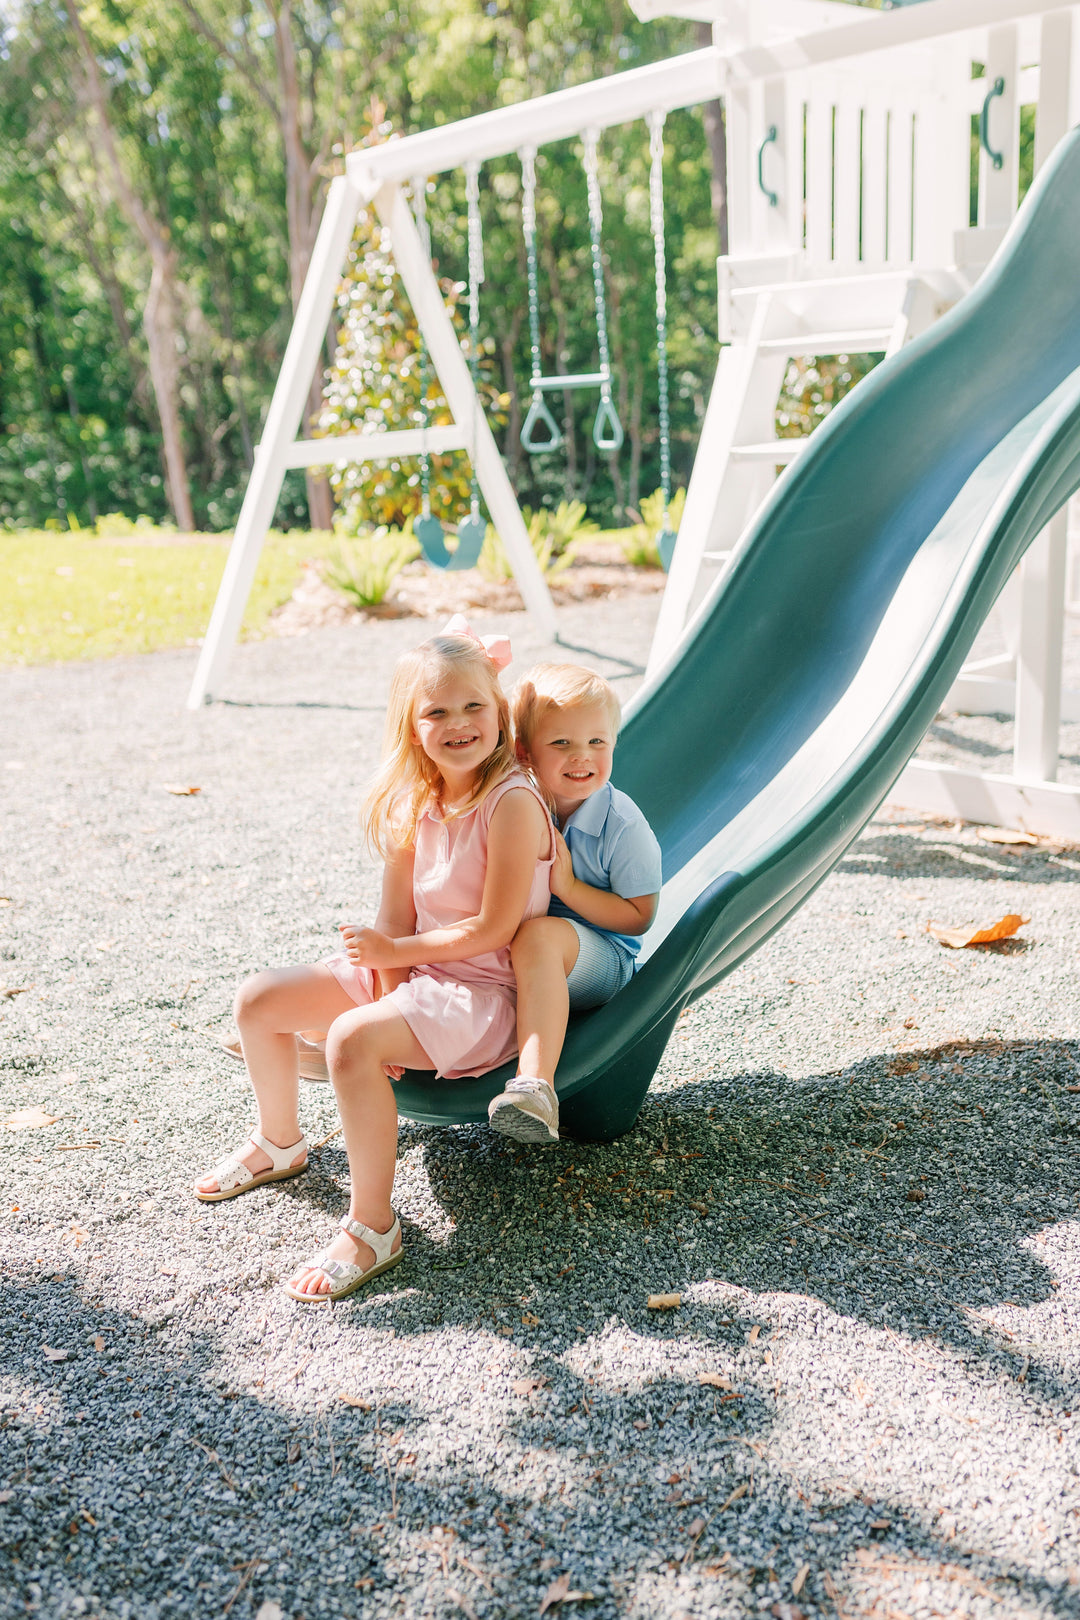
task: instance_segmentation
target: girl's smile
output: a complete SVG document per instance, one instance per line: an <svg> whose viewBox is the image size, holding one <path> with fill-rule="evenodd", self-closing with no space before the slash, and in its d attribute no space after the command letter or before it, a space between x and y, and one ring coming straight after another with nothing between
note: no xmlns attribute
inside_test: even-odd
<svg viewBox="0 0 1080 1620"><path fill-rule="evenodd" d="M448 670L422 697L416 705L412 739L442 772L450 784L474 774L497 746L499 735L498 715L495 703L476 681L463 674Z"/></svg>

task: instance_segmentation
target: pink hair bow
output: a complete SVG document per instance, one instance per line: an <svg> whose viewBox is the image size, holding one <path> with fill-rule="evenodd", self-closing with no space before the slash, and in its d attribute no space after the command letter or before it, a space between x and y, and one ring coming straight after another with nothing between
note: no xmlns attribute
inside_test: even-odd
<svg viewBox="0 0 1080 1620"><path fill-rule="evenodd" d="M482 647L497 671L502 672L512 661L511 643L508 636L501 634L480 636L475 633L462 614L455 614L442 629L442 634L461 636L472 640Z"/></svg>

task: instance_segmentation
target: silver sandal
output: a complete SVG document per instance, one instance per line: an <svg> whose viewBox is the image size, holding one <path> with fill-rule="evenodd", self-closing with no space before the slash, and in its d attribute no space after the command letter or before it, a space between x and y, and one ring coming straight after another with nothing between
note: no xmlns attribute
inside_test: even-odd
<svg viewBox="0 0 1080 1620"><path fill-rule="evenodd" d="M391 1248L400 1233L400 1222L395 1212L392 1227L386 1233L379 1233L346 1215L340 1222L340 1227L357 1241L367 1244L375 1254L375 1262L367 1268L330 1257L324 1250L298 1270L319 1270L332 1283L328 1292L311 1293L298 1290L289 1282L284 1283L284 1291L291 1297L305 1303L333 1302L353 1293L369 1281L390 1269L404 1258L403 1247L391 1253Z"/></svg>

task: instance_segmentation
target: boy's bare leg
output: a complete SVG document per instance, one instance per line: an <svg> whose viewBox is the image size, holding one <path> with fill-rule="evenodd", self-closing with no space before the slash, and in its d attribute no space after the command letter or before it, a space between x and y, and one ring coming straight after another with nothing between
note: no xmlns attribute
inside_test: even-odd
<svg viewBox="0 0 1080 1620"><path fill-rule="evenodd" d="M391 1199L396 1163L398 1124L396 1101L384 1063L431 1070L433 1063L394 1004L382 1000L367 1007L354 1007L334 1020L327 1037L327 1057L342 1123L351 1181L349 1217L380 1233L389 1231L394 1221ZM375 1261L372 1249L340 1230L324 1252L331 1258L368 1269ZM291 1279L291 1287L316 1297L331 1290L331 1281L317 1266L301 1266ZM399 1238L391 1252L401 1248Z"/></svg>
<svg viewBox="0 0 1080 1620"><path fill-rule="evenodd" d="M542 1079L552 1086L566 1033L569 1011L567 980L576 962L580 947L577 932L569 921L563 918L541 917L527 920L520 926L510 947L517 988L517 1027L519 1051L519 1073Z"/></svg>
<svg viewBox="0 0 1080 1620"><path fill-rule="evenodd" d="M246 980L237 993L234 1011L248 1074L256 1100L258 1132L281 1149L298 1142L301 1135L298 1117L298 1060L294 1030L301 1025L329 1024L341 1013L356 1005L325 966L319 965L261 972ZM240 1159L255 1175L270 1168L272 1162L262 1149L250 1141L241 1150ZM218 1191L216 1179L211 1173L197 1183L199 1191ZM292 1163L303 1164L307 1150L300 1149Z"/></svg>

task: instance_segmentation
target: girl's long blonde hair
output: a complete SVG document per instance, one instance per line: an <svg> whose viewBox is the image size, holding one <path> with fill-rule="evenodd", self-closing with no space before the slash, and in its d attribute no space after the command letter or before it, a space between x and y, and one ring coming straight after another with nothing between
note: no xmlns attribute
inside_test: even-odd
<svg viewBox="0 0 1080 1620"><path fill-rule="evenodd" d="M399 657L391 681L380 768L363 805L362 820L369 843L386 859L392 847L413 845L418 821L430 803L439 801L446 786L442 774L414 739L415 712L424 692L436 684L441 675L451 671L472 677L496 704L499 727L498 744L481 766L473 793L467 801L450 812L450 818L464 815L476 807L493 787L519 768L513 746L508 700L498 681L498 673L481 644L468 636L439 634Z"/></svg>

